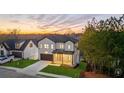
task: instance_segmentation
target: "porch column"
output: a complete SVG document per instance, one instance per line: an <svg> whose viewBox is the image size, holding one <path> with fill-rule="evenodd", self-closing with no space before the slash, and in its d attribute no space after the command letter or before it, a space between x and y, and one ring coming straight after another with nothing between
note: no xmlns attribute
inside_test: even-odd
<svg viewBox="0 0 124 93"><path fill-rule="evenodd" d="M63 53L62 55L62 66L63 64Z"/></svg>

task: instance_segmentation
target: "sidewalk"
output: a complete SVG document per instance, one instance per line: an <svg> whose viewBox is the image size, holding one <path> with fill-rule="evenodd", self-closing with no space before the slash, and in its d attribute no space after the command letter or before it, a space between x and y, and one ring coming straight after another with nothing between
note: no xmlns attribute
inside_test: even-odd
<svg viewBox="0 0 124 93"><path fill-rule="evenodd" d="M22 68L10 67L4 66L0 66L0 68L8 69L11 70L18 71L22 70Z"/></svg>
<svg viewBox="0 0 124 93"><path fill-rule="evenodd" d="M60 75L53 74L49 73L42 72L38 72L37 76L38 75L41 75L50 77L57 78L71 78L71 77Z"/></svg>

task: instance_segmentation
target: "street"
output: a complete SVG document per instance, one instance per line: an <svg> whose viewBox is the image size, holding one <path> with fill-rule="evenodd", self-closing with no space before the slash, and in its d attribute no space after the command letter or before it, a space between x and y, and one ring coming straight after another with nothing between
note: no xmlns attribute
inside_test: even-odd
<svg viewBox="0 0 124 93"><path fill-rule="evenodd" d="M46 78L43 76L33 76L27 75L17 72L13 70L6 69L2 68L0 68L0 78Z"/></svg>

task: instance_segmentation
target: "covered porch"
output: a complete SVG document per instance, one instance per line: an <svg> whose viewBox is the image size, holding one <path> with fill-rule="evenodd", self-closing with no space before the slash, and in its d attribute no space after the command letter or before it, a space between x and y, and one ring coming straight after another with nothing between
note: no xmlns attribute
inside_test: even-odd
<svg viewBox="0 0 124 93"><path fill-rule="evenodd" d="M73 64L73 52L69 51L60 50L57 50L53 51L53 64L57 64L64 65L62 64L72 66Z"/></svg>

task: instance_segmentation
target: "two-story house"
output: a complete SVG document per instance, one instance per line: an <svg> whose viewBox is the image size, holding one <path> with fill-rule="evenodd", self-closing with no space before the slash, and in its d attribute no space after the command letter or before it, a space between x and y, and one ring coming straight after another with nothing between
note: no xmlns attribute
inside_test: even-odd
<svg viewBox="0 0 124 93"><path fill-rule="evenodd" d="M32 40L7 40L3 42L2 45L2 46L6 48L6 49L3 50L5 51L4 54L5 56L8 52L8 54L13 55L17 58L30 59L38 59L38 51L37 44ZM7 52L6 51L7 49Z"/></svg>
<svg viewBox="0 0 124 93"><path fill-rule="evenodd" d="M78 44L78 40L75 39L71 37L67 36L60 36L57 35L53 36L47 36L38 41L38 50L39 60L45 60L50 61L55 64L63 64L73 66L79 63L79 55Z"/></svg>
<svg viewBox="0 0 124 93"><path fill-rule="evenodd" d="M36 59L48 61L51 61L51 63L56 64L63 64L73 66L79 63L79 55L78 44L78 40L68 36L60 35L54 35L50 36L46 36L39 40L40 41L32 40L7 40L3 42L0 43L0 55L5 55L3 56L9 55L13 55L18 58L29 59Z"/></svg>

